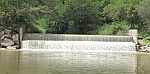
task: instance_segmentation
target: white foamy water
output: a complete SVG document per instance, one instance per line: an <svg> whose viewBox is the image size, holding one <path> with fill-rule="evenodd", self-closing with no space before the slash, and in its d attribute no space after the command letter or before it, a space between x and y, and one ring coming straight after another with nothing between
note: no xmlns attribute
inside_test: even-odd
<svg viewBox="0 0 150 74"><path fill-rule="evenodd" d="M51 50L66 51L76 51L80 50L83 51L81 50L86 51L98 51L96 50L101 51L136 51L135 43L131 42L107 42L91 41L53 41L37 40L26 40L22 42L22 49L47 49Z"/></svg>

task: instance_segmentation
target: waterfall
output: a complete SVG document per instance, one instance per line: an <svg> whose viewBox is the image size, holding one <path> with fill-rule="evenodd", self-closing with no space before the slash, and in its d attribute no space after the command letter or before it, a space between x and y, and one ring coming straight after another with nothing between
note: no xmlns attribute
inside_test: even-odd
<svg viewBox="0 0 150 74"><path fill-rule="evenodd" d="M134 42L132 37L130 36L108 36L92 35L65 35L49 34L42 35L34 34L27 34L29 35L25 35L24 40L22 42L22 49L41 49L58 50L73 50L71 51L76 50L91 50L96 51L94 50L107 51L136 51L136 46L135 48L136 44Z"/></svg>

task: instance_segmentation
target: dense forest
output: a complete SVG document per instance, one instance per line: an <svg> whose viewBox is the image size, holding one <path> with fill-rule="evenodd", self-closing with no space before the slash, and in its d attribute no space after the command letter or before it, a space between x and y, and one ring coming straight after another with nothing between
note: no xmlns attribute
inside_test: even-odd
<svg viewBox="0 0 150 74"><path fill-rule="evenodd" d="M20 26L25 26L25 32L43 33L66 34L99 34L114 35L118 33L126 32L130 29L138 29L140 35L145 36L149 35L150 33L150 9L149 4L150 6L150 0L0 0L0 30L8 29L12 31L13 32L18 32Z"/></svg>

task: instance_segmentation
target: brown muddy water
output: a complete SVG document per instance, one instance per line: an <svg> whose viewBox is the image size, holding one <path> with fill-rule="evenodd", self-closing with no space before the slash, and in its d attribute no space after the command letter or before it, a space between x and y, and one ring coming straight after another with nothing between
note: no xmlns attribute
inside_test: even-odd
<svg viewBox="0 0 150 74"><path fill-rule="evenodd" d="M12 51L0 50L0 74L150 74L150 54L141 53L119 52L84 52L80 51L72 52L66 52L60 51L62 52L56 51L58 52L52 51Z"/></svg>

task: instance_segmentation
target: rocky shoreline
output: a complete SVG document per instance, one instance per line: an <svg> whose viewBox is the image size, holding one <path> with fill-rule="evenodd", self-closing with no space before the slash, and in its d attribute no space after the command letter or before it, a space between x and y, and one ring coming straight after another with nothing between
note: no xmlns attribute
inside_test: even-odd
<svg viewBox="0 0 150 74"><path fill-rule="evenodd" d="M145 44L143 39L138 39L138 45L137 46L138 50L137 51L141 52L145 52L150 53L150 44L149 43Z"/></svg>
<svg viewBox="0 0 150 74"><path fill-rule="evenodd" d="M10 30L3 30L5 31L1 31L0 34L0 48L14 49L18 49L19 47L19 35L16 33L14 33Z"/></svg>
<svg viewBox="0 0 150 74"><path fill-rule="evenodd" d="M141 52L145 52L150 53L150 46L141 46L138 51Z"/></svg>

